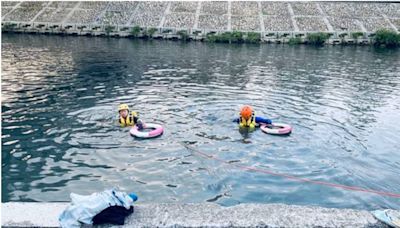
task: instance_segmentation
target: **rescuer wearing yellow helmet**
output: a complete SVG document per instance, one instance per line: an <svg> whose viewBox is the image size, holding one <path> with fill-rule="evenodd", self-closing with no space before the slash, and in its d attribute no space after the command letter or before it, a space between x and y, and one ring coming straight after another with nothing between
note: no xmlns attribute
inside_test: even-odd
<svg viewBox="0 0 400 228"><path fill-rule="evenodd" d="M121 104L118 106L119 118L119 122L121 127L132 126L133 126L136 124L138 125L139 129L142 127L142 123L138 118L138 114L135 112L134 111L130 112L129 107L127 104Z"/></svg>

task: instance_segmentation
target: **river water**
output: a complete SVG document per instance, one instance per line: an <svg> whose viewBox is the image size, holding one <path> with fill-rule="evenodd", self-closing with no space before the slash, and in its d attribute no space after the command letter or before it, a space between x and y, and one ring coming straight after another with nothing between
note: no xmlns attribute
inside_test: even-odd
<svg viewBox="0 0 400 228"><path fill-rule="evenodd" d="M2 201L69 201L69 192L87 194L115 186L125 191L138 193L140 202L215 202L226 206L244 203L278 203L371 209L391 207L400 210L400 199L379 195L295 181L289 178L241 169L238 165L302 178L387 192L400 193L400 54L398 50L381 50L370 47L351 47L329 46L322 47L275 45L236 45L80 37L2 34L2 97ZM243 104L253 105L257 115L294 126L293 134L284 137L268 135L259 130L248 133L239 131L237 124L232 122ZM121 128L116 124L117 106L126 102L145 122L162 124L165 128L163 136L150 140L141 140L130 137L128 128ZM215 156L207 158L197 152Z"/></svg>

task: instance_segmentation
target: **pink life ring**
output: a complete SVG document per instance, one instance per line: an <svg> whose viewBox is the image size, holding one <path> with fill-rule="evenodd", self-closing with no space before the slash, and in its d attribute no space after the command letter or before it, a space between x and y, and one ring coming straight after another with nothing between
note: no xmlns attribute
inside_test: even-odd
<svg viewBox="0 0 400 228"><path fill-rule="evenodd" d="M284 135L289 134L292 132L292 128L290 125L281 123L272 123L274 124L270 124L266 125L264 124L260 126L261 130L266 133L270 134L279 135Z"/></svg>
<svg viewBox="0 0 400 228"><path fill-rule="evenodd" d="M137 126L138 125L135 125L131 128L130 133L133 136L140 138L153 138L158 136L162 134L164 129L163 128L161 125L157 124L145 123L147 124L143 124L143 129L154 129L154 130L147 132L140 131Z"/></svg>

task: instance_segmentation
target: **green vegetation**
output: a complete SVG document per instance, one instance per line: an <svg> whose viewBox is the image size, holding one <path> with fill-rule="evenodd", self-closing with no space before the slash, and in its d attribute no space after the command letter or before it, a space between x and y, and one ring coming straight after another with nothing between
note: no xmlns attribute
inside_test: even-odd
<svg viewBox="0 0 400 228"><path fill-rule="evenodd" d="M233 36L231 32L225 32L219 35L217 35L217 42L226 43L230 43L232 42L232 38ZM235 40L239 38L237 37L236 37Z"/></svg>
<svg viewBox="0 0 400 228"><path fill-rule="evenodd" d="M400 34L397 34L396 32L386 29L381 29L376 32L373 43L376 46L395 47L400 46Z"/></svg>
<svg viewBox="0 0 400 228"><path fill-rule="evenodd" d="M249 32L248 31L247 36L245 40L246 43L260 43L261 39L261 34L256 32Z"/></svg>
<svg viewBox="0 0 400 228"><path fill-rule="evenodd" d="M133 27L130 33L133 37L138 37L140 34L141 30L140 26L137 26Z"/></svg>
<svg viewBox="0 0 400 228"><path fill-rule="evenodd" d="M299 37L293 37L295 38L290 38L289 40L289 44L292 45L297 44L301 44L302 43L302 39Z"/></svg>
<svg viewBox="0 0 400 228"><path fill-rule="evenodd" d="M217 34L211 33L207 34L206 41L209 42L225 43L229 43L230 38L230 32L225 32L221 34Z"/></svg>
<svg viewBox="0 0 400 228"><path fill-rule="evenodd" d="M373 33L365 33L360 31L350 32L343 31L338 34L342 44L367 44L371 43L376 46L389 47L400 47L400 34L390 29L381 29ZM194 39L208 42L217 43L258 43L262 42L262 37L260 32L254 32L228 31L220 33L213 31L208 32L205 37L199 29L191 34L194 36L201 36ZM268 37L273 39L272 42L280 43L287 41L290 45L307 44L320 46L325 44L328 39L334 35L334 33L320 32L307 33L309 34L299 33L272 33L264 34L267 42L271 42ZM130 35L136 38L141 37L145 39L153 38L155 34L159 31L157 28L142 28L139 26L132 27L134 28L124 27L119 31L129 31ZM18 24L7 22L2 22L2 31L17 31L28 30L30 25L27 24L18 26ZM113 34L117 31L116 26L110 25L105 25L104 30L107 36L119 36L119 34ZM187 30L181 30L176 32L176 33L182 41L189 41L191 37ZM85 26L77 26L76 28L84 35L90 34L90 30L88 27L84 33ZM69 25L64 27L60 27L58 33L65 33L69 29L73 26ZM164 33L173 34L173 30L169 29L163 29L159 32ZM46 31L54 31L58 26L54 25L46 28ZM92 27L92 32L101 30L102 26ZM340 43L336 38L331 41L335 44ZM45 25L40 24L35 26L42 29ZM348 37L354 40L344 40ZM364 38L360 42L359 38ZM277 36L275 40L273 36Z"/></svg>
<svg viewBox="0 0 400 228"><path fill-rule="evenodd" d="M105 31L107 36L109 36L111 32L113 32L115 28L115 26L108 25L106 26L105 27ZM82 26L81 31L82 33L83 28Z"/></svg>
<svg viewBox="0 0 400 228"><path fill-rule="evenodd" d="M220 34L216 34L210 33L212 34L207 34L206 40L207 42L226 43L260 43L261 41L261 34L256 32L250 32L246 33L238 31L234 31L232 32L225 32Z"/></svg>
<svg viewBox="0 0 400 228"><path fill-rule="evenodd" d="M214 43L215 41L216 43L216 35L212 34L207 34L206 37L205 41Z"/></svg>
<svg viewBox="0 0 400 228"><path fill-rule="evenodd" d="M322 45L324 44L329 37L329 35L325 33L320 32L318 33L313 33L307 34L307 38L306 39L308 44L317 45L317 46Z"/></svg>
<svg viewBox="0 0 400 228"><path fill-rule="evenodd" d="M142 32L142 37L145 39L153 38L154 35L157 30L156 28L150 28L148 29L143 29Z"/></svg>
<svg viewBox="0 0 400 228"><path fill-rule="evenodd" d="M352 38L356 40L358 40L359 37L363 37L364 35L364 33L362 32L355 32L351 33Z"/></svg>
<svg viewBox="0 0 400 228"><path fill-rule="evenodd" d="M3 24L2 29L2 30L7 31L13 31L17 25L18 24L12 23L7 23L7 22Z"/></svg>
<svg viewBox="0 0 400 228"><path fill-rule="evenodd" d="M182 31L178 31L177 34L178 35L179 35L182 41L187 41L189 40L189 36L186 30L180 30Z"/></svg>
<svg viewBox="0 0 400 228"><path fill-rule="evenodd" d="M234 31L231 33L231 37L230 42L235 43L242 43L244 42L244 38L243 37L244 33L239 31Z"/></svg>
<svg viewBox="0 0 400 228"><path fill-rule="evenodd" d="M141 37L145 39L153 38L154 34L159 30L156 28L151 28L145 29L147 28L142 28L139 26L134 26L130 32L130 35L134 37L135 38Z"/></svg>
<svg viewBox="0 0 400 228"><path fill-rule="evenodd" d="M158 29L156 28L149 28L147 31L147 33L148 37L153 38L154 34L156 33Z"/></svg>
<svg viewBox="0 0 400 228"><path fill-rule="evenodd" d="M225 43L230 43L232 42L232 38L233 36L231 32L224 32L224 33L217 35L215 35L216 39L216 42ZM234 39L236 40L239 38L237 37Z"/></svg>

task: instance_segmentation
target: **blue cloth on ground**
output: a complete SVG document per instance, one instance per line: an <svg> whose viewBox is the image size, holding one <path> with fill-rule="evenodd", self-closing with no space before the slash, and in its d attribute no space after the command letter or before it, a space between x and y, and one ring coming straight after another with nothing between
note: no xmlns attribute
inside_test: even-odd
<svg viewBox="0 0 400 228"><path fill-rule="evenodd" d="M265 124L272 124L272 120L265 118L256 116L255 118L255 122L258 124L264 123ZM238 123L239 123L240 119L241 118L237 118L232 121Z"/></svg>
<svg viewBox="0 0 400 228"><path fill-rule="evenodd" d="M81 227L81 223L88 224L92 224L92 218L105 209L111 206L121 206L128 209L132 206L134 201L137 200L137 196L131 192L132 197L124 192L121 192L113 189L87 195L80 195L73 193L69 194L72 201L70 205L63 211L59 218L60 225L64 228L77 228Z"/></svg>

